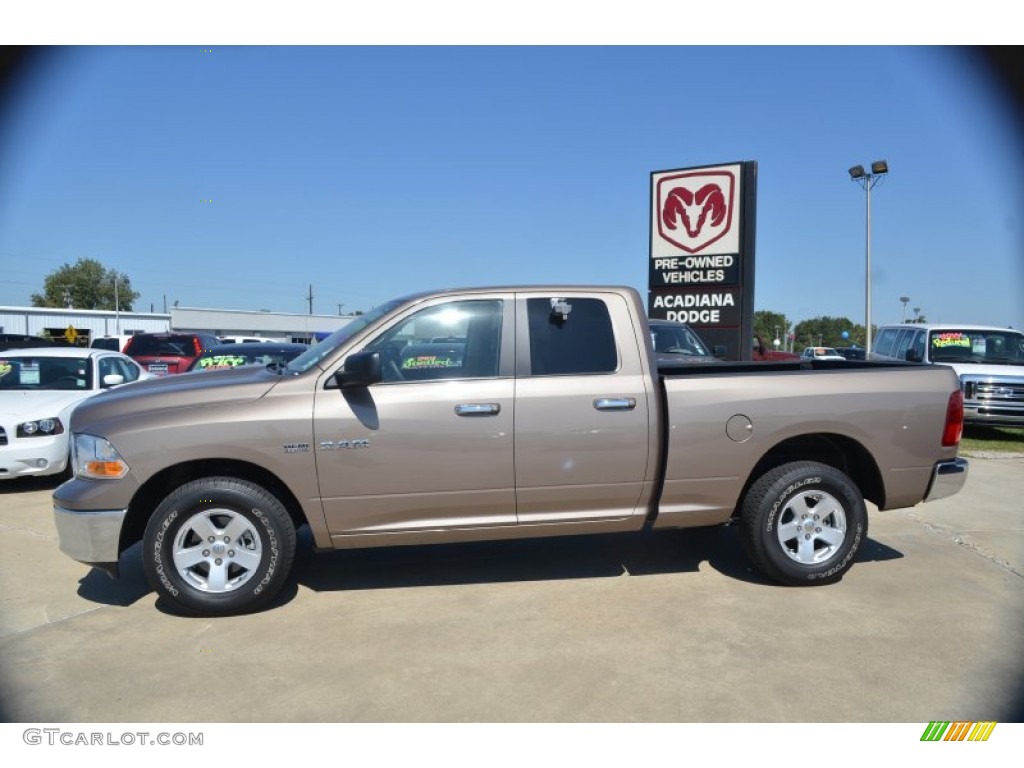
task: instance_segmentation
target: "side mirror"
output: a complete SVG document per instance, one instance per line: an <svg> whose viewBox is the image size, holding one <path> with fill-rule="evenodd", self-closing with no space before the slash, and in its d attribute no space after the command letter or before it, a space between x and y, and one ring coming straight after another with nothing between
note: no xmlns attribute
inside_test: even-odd
<svg viewBox="0 0 1024 768"><path fill-rule="evenodd" d="M906 350L905 359L910 362L922 362L922 358L921 354L917 351L911 348Z"/></svg>
<svg viewBox="0 0 1024 768"><path fill-rule="evenodd" d="M724 358L727 353L727 345L714 345L712 349L712 353L714 357L719 358Z"/></svg>
<svg viewBox="0 0 1024 768"><path fill-rule="evenodd" d="M103 376L102 383L104 388L116 386L122 384L125 380L123 375L117 374L110 374Z"/></svg>
<svg viewBox="0 0 1024 768"><path fill-rule="evenodd" d="M367 387L383 380L380 352L360 352L348 356L342 369L333 374L338 387L343 389L352 388Z"/></svg>

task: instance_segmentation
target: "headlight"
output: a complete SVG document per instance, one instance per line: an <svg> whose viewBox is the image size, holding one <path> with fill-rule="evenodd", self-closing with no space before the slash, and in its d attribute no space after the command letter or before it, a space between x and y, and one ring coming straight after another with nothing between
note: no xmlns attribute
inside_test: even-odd
<svg viewBox="0 0 1024 768"><path fill-rule="evenodd" d="M74 434L72 442L72 460L75 474L81 477L93 479L119 479L128 473L129 467L109 442L105 438L84 434Z"/></svg>
<svg viewBox="0 0 1024 768"><path fill-rule="evenodd" d="M25 422L17 425L16 433L19 438L38 436L49 436L61 434L65 431L61 421L57 418L46 418Z"/></svg>

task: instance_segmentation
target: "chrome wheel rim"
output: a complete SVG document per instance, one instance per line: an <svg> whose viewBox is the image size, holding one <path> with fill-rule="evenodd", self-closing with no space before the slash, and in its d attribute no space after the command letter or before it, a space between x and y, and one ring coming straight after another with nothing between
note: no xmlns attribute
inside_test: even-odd
<svg viewBox="0 0 1024 768"><path fill-rule="evenodd" d="M229 509L215 508L194 515L183 524L174 538L172 558L176 571L188 584L202 592L218 594L231 592L245 585L255 574L263 558L262 541L254 524L242 515Z"/></svg>
<svg viewBox="0 0 1024 768"><path fill-rule="evenodd" d="M832 495L823 491L803 491L788 501L782 511L777 529L777 537L782 550L791 560L802 565L817 565L827 561L836 554L845 541L847 532L847 518L842 504Z"/></svg>

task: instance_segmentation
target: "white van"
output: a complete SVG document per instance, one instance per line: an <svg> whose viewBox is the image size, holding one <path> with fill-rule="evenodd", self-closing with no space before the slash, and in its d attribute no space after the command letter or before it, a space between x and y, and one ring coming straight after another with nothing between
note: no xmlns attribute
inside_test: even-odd
<svg viewBox="0 0 1024 768"><path fill-rule="evenodd" d="M119 352L123 352L124 347L131 335L111 335L91 338L90 348L97 348Z"/></svg>
<svg viewBox="0 0 1024 768"><path fill-rule="evenodd" d="M872 360L903 360L951 366L958 374L964 395L965 423L999 426L1024 427L1024 333L1014 329L991 326L931 323L884 326L878 328L871 355Z"/></svg>

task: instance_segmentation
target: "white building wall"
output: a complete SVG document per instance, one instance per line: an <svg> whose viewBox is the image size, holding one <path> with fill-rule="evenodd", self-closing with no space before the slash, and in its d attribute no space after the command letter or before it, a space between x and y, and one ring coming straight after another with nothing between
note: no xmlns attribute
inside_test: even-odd
<svg viewBox="0 0 1024 768"><path fill-rule="evenodd" d="M353 316L295 314L251 311L174 307L171 311L171 328L175 331L208 331L220 336L253 336L287 340L299 338L310 339L317 333L332 332L352 321Z"/></svg>
<svg viewBox="0 0 1024 768"><path fill-rule="evenodd" d="M165 314L64 309L0 306L0 333L15 334L41 335L48 329L66 330L70 325L77 333L87 332L92 337L125 334L133 332L166 332L170 327L170 315Z"/></svg>
<svg viewBox="0 0 1024 768"><path fill-rule="evenodd" d="M61 333L70 326L79 334L86 332L92 338L110 335L127 335L138 332L153 333L173 331L203 331L222 336L255 336L278 339L312 339L315 334L332 332L351 321L353 316L293 314L266 312L174 307L169 314L25 307L0 306L0 333L15 334L42 335L48 329L59 329Z"/></svg>

